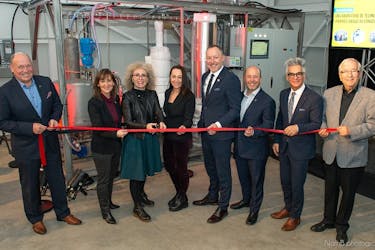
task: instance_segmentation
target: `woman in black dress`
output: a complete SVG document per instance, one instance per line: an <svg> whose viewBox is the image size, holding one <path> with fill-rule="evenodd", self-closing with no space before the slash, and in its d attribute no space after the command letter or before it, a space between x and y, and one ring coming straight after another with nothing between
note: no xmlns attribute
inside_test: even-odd
<svg viewBox="0 0 375 250"><path fill-rule="evenodd" d="M109 210L120 207L112 202L112 198L113 180L118 172L121 152L121 139L127 134L126 130L121 129L116 131L93 131L91 145L93 158L97 172L97 194L103 219L110 224L116 224L116 221ZM118 80L109 69L102 69L96 76L93 84L94 96L88 101L88 110L92 126L97 127L111 127L120 128L121 124L121 110L117 93L118 85Z"/></svg>
<svg viewBox="0 0 375 250"><path fill-rule="evenodd" d="M163 148L164 164L166 169L169 173L176 190L176 195L168 202L169 210L172 211L178 211L188 206L188 201L186 193L189 185L189 176L187 168L188 158L188 154L192 144L192 137L191 133L177 132L179 133L164 133L164 139ZM188 79L184 67L177 65L171 68L170 73L170 85L165 94L164 109L166 126L169 128L190 128L193 122L192 121L195 109L195 97L188 87Z"/></svg>

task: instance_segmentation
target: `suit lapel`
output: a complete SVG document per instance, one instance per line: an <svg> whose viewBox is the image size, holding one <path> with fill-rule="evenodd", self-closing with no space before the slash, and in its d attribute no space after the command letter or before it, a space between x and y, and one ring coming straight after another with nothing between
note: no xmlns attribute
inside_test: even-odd
<svg viewBox="0 0 375 250"><path fill-rule="evenodd" d="M42 117L44 117L46 116L45 112L46 110L46 106L45 104L46 98L50 98L50 96L47 96L46 90L41 83L38 83L35 81L36 86L38 90L41 101L41 113Z"/></svg>
<svg viewBox="0 0 375 250"><path fill-rule="evenodd" d="M337 92L333 94L335 95L333 96L331 96L331 101L333 105L339 105L337 106L341 107L342 92L343 94L342 88L337 88ZM335 108L335 109L329 111L333 112L332 115L334 123L334 127L338 127L340 124L339 125L340 108Z"/></svg>
<svg viewBox="0 0 375 250"><path fill-rule="evenodd" d="M244 117L246 117L248 112L254 112L254 108L255 110L257 106L258 108L259 106L258 102L262 102L263 98L262 100L262 91L260 88L260 90L254 98L250 105L248 107L246 111L245 112Z"/></svg>
<svg viewBox="0 0 375 250"><path fill-rule="evenodd" d="M38 113L37 112L33 107L32 104L28 98L17 80L14 79L14 85L13 83L14 89L14 91L13 92L15 96L14 95L14 100L17 100L17 102L22 103L28 104L29 105L24 105L25 109L25 113L29 114L33 114L38 117L39 117Z"/></svg>

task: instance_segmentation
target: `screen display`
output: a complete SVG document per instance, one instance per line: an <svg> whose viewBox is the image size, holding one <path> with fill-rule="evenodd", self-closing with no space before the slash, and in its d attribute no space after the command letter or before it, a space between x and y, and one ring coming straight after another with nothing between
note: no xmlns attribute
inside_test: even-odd
<svg viewBox="0 0 375 250"><path fill-rule="evenodd" d="M375 0L334 0L332 10L333 18L332 23L331 46L334 47L363 48L375 48Z"/></svg>
<svg viewBox="0 0 375 250"><path fill-rule="evenodd" d="M254 59L258 58L259 59L268 58L269 50L269 40L251 40L250 45L250 59Z"/></svg>

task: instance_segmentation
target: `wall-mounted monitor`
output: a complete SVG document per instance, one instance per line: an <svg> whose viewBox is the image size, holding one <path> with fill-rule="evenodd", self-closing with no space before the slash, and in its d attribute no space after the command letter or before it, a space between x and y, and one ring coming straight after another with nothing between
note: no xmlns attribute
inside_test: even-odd
<svg viewBox="0 0 375 250"><path fill-rule="evenodd" d="M269 56L269 40L261 40L253 39L251 40L250 41L250 59L267 59Z"/></svg>
<svg viewBox="0 0 375 250"><path fill-rule="evenodd" d="M375 48L375 0L333 0L332 14L333 18L332 20L331 47L352 48Z"/></svg>

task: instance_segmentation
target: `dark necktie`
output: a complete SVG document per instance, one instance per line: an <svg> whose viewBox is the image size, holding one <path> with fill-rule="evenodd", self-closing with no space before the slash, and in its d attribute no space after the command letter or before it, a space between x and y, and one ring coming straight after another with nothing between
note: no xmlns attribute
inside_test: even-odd
<svg viewBox="0 0 375 250"><path fill-rule="evenodd" d="M214 74L211 74L211 76L208 83L206 91L206 96L209 94L212 83L213 82Z"/></svg>
<svg viewBox="0 0 375 250"><path fill-rule="evenodd" d="M289 122L290 124L291 120L293 114L294 98L296 93L293 91L292 91L290 99L288 103L288 116Z"/></svg>

